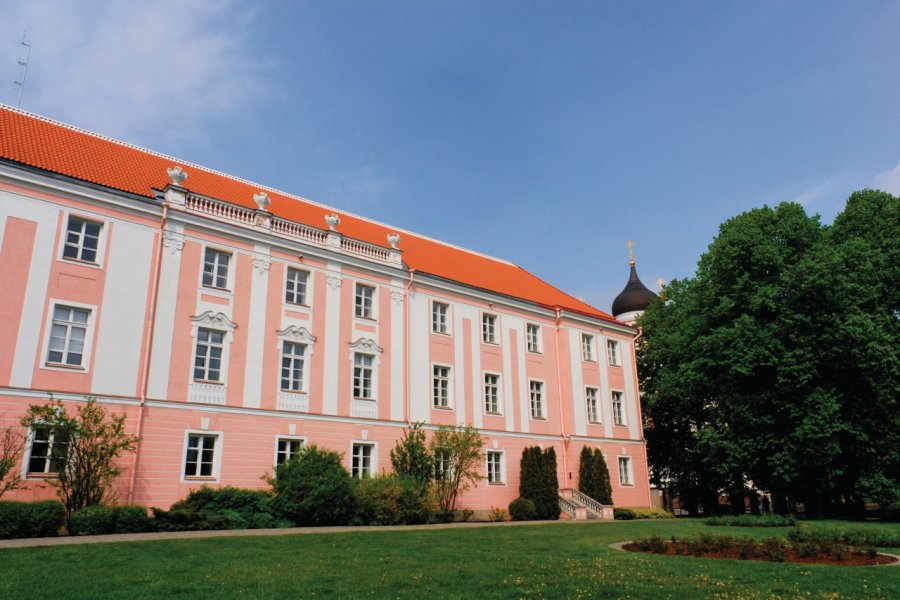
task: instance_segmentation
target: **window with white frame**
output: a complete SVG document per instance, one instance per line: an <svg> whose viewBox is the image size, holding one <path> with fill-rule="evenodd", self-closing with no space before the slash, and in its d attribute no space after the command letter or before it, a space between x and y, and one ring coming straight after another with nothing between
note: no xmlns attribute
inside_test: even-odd
<svg viewBox="0 0 900 600"><path fill-rule="evenodd" d="M66 235L63 250L63 257L67 259L97 264L98 262L99 242L102 224L72 216L69 216L66 231Z"/></svg>
<svg viewBox="0 0 900 600"><path fill-rule="evenodd" d="M305 389L304 384L304 376L306 345L298 343L284 341L282 349L281 389L288 391L302 391Z"/></svg>
<svg viewBox="0 0 900 600"><path fill-rule="evenodd" d="M611 391L611 406L614 425L625 425L625 421L623 401L623 392L619 391Z"/></svg>
<svg viewBox="0 0 900 600"><path fill-rule="evenodd" d="M228 289L229 264L231 259L231 254L210 248L205 249L202 283L206 287L221 289Z"/></svg>
<svg viewBox="0 0 900 600"><path fill-rule="evenodd" d="M193 376L195 380L203 381L218 382L222 380L222 359L224 344L225 332L201 327L197 329L194 369Z"/></svg>
<svg viewBox="0 0 900 600"><path fill-rule="evenodd" d="M598 391L596 388L586 387L585 392L586 406L587 418L590 423L600 423L598 400Z"/></svg>
<svg viewBox="0 0 900 600"><path fill-rule="evenodd" d="M373 462L373 452L374 444L366 443L353 443L351 457L351 476L358 478L364 478L374 475Z"/></svg>
<svg viewBox="0 0 900 600"><path fill-rule="evenodd" d="M486 460L487 480L489 484L501 484L505 481L503 460L504 456L502 451L490 450L486 454Z"/></svg>
<svg viewBox="0 0 900 600"><path fill-rule="evenodd" d="M533 353L541 353L540 326L536 324L526 324L526 350Z"/></svg>
<svg viewBox="0 0 900 600"><path fill-rule="evenodd" d="M612 366L620 366L619 346L619 342L615 340L607 340L607 346L608 364Z"/></svg>
<svg viewBox="0 0 900 600"><path fill-rule="evenodd" d="M449 449L437 448L434 451L433 464L435 481L442 481L450 479L453 473L452 454Z"/></svg>
<svg viewBox="0 0 900 600"><path fill-rule="evenodd" d="M595 362L594 351L594 336L587 334L582 334L581 339L583 361Z"/></svg>
<svg viewBox="0 0 900 600"><path fill-rule="evenodd" d="M497 316L492 314L484 313L482 316L482 340L484 343L497 344Z"/></svg>
<svg viewBox="0 0 900 600"><path fill-rule="evenodd" d="M633 485L632 473L631 458L626 456L619 456L618 461L619 479L620 485L627 486Z"/></svg>
<svg viewBox="0 0 900 600"><path fill-rule="evenodd" d="M433 365L433 406L437 408L450 408L450 375L451 371L450 367L439 365Z"/></svg>
<svg viewBox="0 0 900 600"><path fill-rule="evenodd" d="M432 331L436 333L446 334L449 333L449 305L438 301L432 301Z"/></svg>
<svg viewBox="0 0 900 600"><path fill-rule="evenodd" d="M529 383L530 399L531 417L537 419L545 419L544 404L544 382L531 380Z"/></svg>
<svg viewBox="0 0 900 600"><path fill-rule="evenodd" d="M307 287L309 272L298 269L289 267L287 269L285 292L285 302L298 305L307 305Z"/></svg>
<svg viewBox="0 0 900 600"><path fill-rule="evenodd" d="M85 360L85 349L91 313L88 309L59 305L54 305L46 364L51 365L62 365L72 367L83 367Z"/></svg>
<svg viewBox="0 0 900 600"><path fill-rule="evenodd" d="M52 427L39 425L32 428L31 433L29 451L26 460L28 475L52 475L58 473L62 467L62 461L65 451L66 440L60 439Z"/></svg>
<svg viewBox="0 0 900 600"><path fill-rule="evenodd" d="M215 434L197 433L188 433L184 467L184 478L213 478L217 477L216 460L216 455L219 436Z"/></svg>
<svg viewBox="0 0 900 600"><path fill-rule="evenodd" d="M374 358L372 355L361 353L354 353L353 364L353 394L354 398L363 399L373 399L373 364Z"/></svg>
<svg viewBox="0 0 900 600"><path fill-rule="evenodd" d="M491 373L484 373L484 405L486 413L495 414L500 414L499 390L500 386L500 375Z"/></svg>
<svg viewBox="0 0 900 600"><path fill-rule="evenodd" d="M361 318L370 319L374 319L374 294L375 288L370 286L357 283L355 289L355 316Z"/></svg>
<svg viewBox="0 0 900 600"><path fill-rule="evenodd" d="M276 445L276 466L288 461L298 454L305 444L305 440L301 438L287 437L278 437Z"/></svg>

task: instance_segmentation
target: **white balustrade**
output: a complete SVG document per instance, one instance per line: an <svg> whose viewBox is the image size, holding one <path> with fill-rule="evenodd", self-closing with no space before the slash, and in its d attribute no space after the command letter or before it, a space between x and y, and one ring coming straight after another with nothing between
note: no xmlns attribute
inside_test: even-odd
<svg viewBox="0 0 900 600"><path fill-rule="evenodd" d="M192 402L217 405L225 405L227 388L222 384L199 382L195 381L189 385L189 400Z"/></svg>
<svg viewBox="0 0 900 600"><path fill-rule="evenodd" d="M309 413L309 395L305 393L285 391L279 391L277 397L277 406L278 410Z"/></svg>

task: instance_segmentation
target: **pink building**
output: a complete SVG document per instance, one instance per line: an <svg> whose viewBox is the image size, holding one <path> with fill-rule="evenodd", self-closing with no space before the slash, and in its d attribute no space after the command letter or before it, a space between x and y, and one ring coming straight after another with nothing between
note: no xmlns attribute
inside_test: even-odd
<svg viewBox="0 0 900 600"><path fill-rule="evenodd" d="M5 287L0 306L0 425L16 424L28 405L53 397L71 404L93 395L111 411L126 415L130 426L142 439L138 453L128 456L118 486L120 501L166 507L201 484L264 487L260 477L306 442L340 451L353 475L390 471L389 452L409 422L473 425L485 437L485 480L462 499L462 506L480 510L506 505L518 495L519 459L525 446L556 447L560 488L577 487L578 457L583 446L600 447L607 458L617 506L649 506L650 499L634 357L635 329L553 287L515 265L8 108L0 107L0 272ZM47 451L52 435L32 431L21 469L32 485L5 499L29 499L53 494L42 482L53 474Z"/></svg>

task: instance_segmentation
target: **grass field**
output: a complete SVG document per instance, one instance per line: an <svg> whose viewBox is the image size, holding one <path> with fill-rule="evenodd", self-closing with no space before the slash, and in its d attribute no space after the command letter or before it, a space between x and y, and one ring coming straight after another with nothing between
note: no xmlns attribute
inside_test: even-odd
<svg viewBox="0 0 900 600"><path fill-rule="evenodd" d="M725 527L710 528L695 520L661 520L632 522L535 524L530 526L397 531L372 531L271 537L244 537L69 546L0 550L0 598L170 598L238 597L243 598L505 598L871 598L900 599L900 567L832 567L633 554L609 549L608 544L653 534L686 536L702 531L759 537L786 534L787 528L753 530ZM894 525L866 524L870 527L900 527Z"/></svg>

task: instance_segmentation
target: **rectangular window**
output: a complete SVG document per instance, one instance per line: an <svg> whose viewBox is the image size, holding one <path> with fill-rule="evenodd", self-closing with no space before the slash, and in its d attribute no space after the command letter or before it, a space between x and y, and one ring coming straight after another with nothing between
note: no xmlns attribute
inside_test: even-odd
<svg viewBox="0 0 900 600"><path fill-rule="evenodd" d="M526 347L529 352L537 353L541 353L540 334L540 326L535 324L526 324Z"/></svg>
<svg viewBox="0 0 900 600"><path fill-rule="evenodd" d="M228 289L228 272L231 255L227 253L212 249L207 248L205 252L202 283L206 287L221 289Z"/></svg>
<svg viewBox="0 0 900 600"><path fill-rule="evenodd" d="M67 225L65 243L63 249L63 257L68 259L97 264L98 260L98 250L101 224L71 216L69 216Z"/></svg>
<svg viewBox="0 0 900 600"><path fill-rule="evenodd" d="M495 374L484 373L484 390L485 412L493 414L499 414L499 384L500 376Z"/></svg>
<svg viewBox="0 0 900 600"><path fill-rule="evenodd" d="M218 435L205 434L188 434L185 462L184 478L211 478L215 477L215 455Z"/></svg>
<svg viewBox="0 0 900 600"><path fill-rule="evenodd" d="M85 342L86 342L90 310L64 306L54 305L47 359L47 364L53 364L80 367L84 365Z"/></svg>
<svg viewBox="0 0 900 600"><path fill-rule="evenodd" d="M543 382L535 381L529 381L530 397L531 417L537 419L541 419L545 418L543 396L544 386Z"/></svg>
<svg viewBox="0 0 900 600"><path fill-rule="evenodd" d="M447 334L449 330L448 322L449 306L450 305L435 301L432 304L432 331L436 333Z"/></svg>
<svg viewBox="0 0 900 600"><path fill-rule="evenodd" d="M222 357L224 345L224 332L198 327L194 368L194 380L217 382L222 380Z"/></svg>
<svg viewBox="0 0 900 600"><path fill-rule="evenodd" d="M586 407L588 421L591 423L600 423L598 404L598 392L596 388L589 388L591 387L585 389Z"/></svg>
<svg viewBox="0 0 900 600"><path fill-rule="evenodd" d="M29 454L27 458L27 473L38 475L46 475L58 473L62 468L61 460L65 445L65 441L57 439L56 433L49 427L38 426L33 429Z"/></svg>
<svg viewBox="0 0 900 600"><path fill-rule="evenodd" d="M374 291L373 287L361 284L357 284L355 290L355 316L361 318L370 319L374 319L373 305Z"/></svg>
<svg viewBox="0 0 900 600"><path fill-rule="evenodd" d="M285 296L285 302L300 305L307 305L307 285L309 273L305 271L289 267L287 269Z"/></svg>
<svg viewBox="0 0 900 600"><path fill-rule="evenodd" d="M618 459L618 465L620 485L633 485L631 466L631 457L624 457L620 456Z"/></svg>
<svg viewBox="0 0 900 600"><path fill-rule="evenodd" d="M503 471L503 453L498 451L488 451L486 455L487 477L488 484L501 484L504 482Z"/></svg>
<svg viewBox="0 0 900 600"><path fill-rule="evenodd" d="M439 448L434 451L434 459L433 463L434 467L434 481L443 481L451 478L453 470L452 465L452 453L448 450Z"/></svg>
<svg viewBox="0 0 900 600"><path fill-rule="evenodd" d="M285 341L283 343L281 377L281 389L288 391L302 391L304 388L304 373L305 355L306 345L295 343Z"/></svg>
<svg viewBox="0 0 900 600"><path fill-rule="evenodd" d="M496 315L488 314L482 314L482 341L486 343L495 344L497 343L496 328L496 323L497 319Z"/></svg>
<svg viewBox="0 0 900 600"><path fill-rule="evenodd" d="M618 352L619 345L618 341L612 340L607 340L607 346L608 364L612 366L620 366L619 355L619 350Z"/></svg>
<svg viewBox="0 0 900 600"><path fill-rule="evenodd" d="M353 397L361 399L372 399L373 356L367 354L355 353L354 358L353 383Z"/></svg>
<svg viewBox="0 0 900 600"><path fill-rule="evenodd" d="M611 392L611 397L613 421L615 425L625 425L623 401L623 393L616 391Z"/></svg>
<svg viewBox="0 0 900 600"><path fill-rule="evenodd" d="M359 478L369 477L374 475L372 461L374 444L357 443L353 443L352 449L351 476Z"/></svg>
<svg viewBox="0 0 900 600"><path fill-rule="evenodd" d="M592 362L595 361L594 354L594 336L587 334L582 334L581 338L582 346L582 350L583 360Z"/></svg>
<svg viewBox="0 0 900 600"><path fill-rule="evenodd" d="M434 365L433 368L433 406L440 408L450 408L450 403L449 399L450 397L449 389L450 385L450 367Z"/></svg>
<svg viewBox="0 0 900 600"><path fill-rule="evenodd" d="M304 445L304 440L295 438L285 438L279 437L277 439L276 466L288 461L298 454L300 450Z"/></svg>

